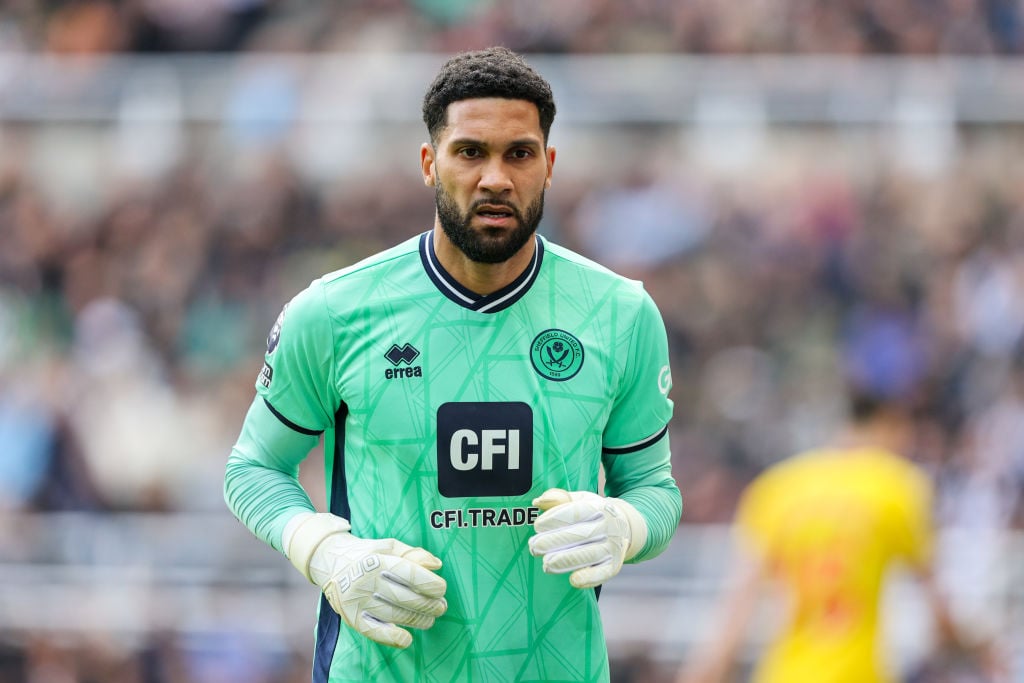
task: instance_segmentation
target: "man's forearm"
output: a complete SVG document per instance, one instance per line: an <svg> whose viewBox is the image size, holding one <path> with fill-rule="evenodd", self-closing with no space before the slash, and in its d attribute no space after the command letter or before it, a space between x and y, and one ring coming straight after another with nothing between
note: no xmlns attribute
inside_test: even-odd
<svg viewBox="0 0 1024 683"><path fill-rule="evenodd" d="M224 483L224 495L227 505L240 521L259 538L283 553L281 536L287 521L299 511L313 511L314 507L305 491L298 482L298 465L317 441L317 437L298 433L281 424L258 398L250 408L239 436L226 465Z"/></svg>
<svg viewBox="0 0 1024 683"><path fill-rule="evenodd" d="M666 442L653 447L648 451L621 455L607 456L604 461L607 477L605 493L629 502L640 513L647 525L647 540L642 549L629 562L639 562L655 557L666 549L677 528L682 511L682 501L680 492L671 473L671 453Z"/></svg>
<svg viewBox="0 0 1024 683"><path fill-rule="evenodd" d="M281 536L288 520L295 514L302 511L314 511L314 507L306 493L295 479L283 473L253 463L233 450L226 468L224 493L228 506L238 519L259 538L279 551L283 552Z"/></svg>
<svg viewBox="0 0 1024 683"><path fill-rule="evenodd" d="M674 482L670 480L660 485L635 488L622 494L621 498L633 505L647 523L647 540L637 555L626 562L634 563L655 557L666 549L677 528L682 510L681 495Z"/></svg>

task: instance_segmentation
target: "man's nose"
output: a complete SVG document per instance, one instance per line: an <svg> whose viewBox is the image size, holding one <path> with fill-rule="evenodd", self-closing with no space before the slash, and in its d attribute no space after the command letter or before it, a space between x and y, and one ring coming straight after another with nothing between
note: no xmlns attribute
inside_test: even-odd
<svg viewBox="0 0 1024 683"><path fill-rule="evenodd" d="M485 165L482 171L479 185L482 190L495 195L504 193L510 191L513 187L512 179L505 164L501 160L495 159Z"/></svg>

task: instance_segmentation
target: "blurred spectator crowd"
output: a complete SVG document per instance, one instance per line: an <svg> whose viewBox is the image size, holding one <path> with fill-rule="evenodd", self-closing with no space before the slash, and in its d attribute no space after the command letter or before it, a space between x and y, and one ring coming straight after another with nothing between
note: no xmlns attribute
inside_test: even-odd
<svg viewBox="0 0 1024 683"><path fill-rule="evenodd" d="M1019 54L1024 46L1021 5L1014 0L842 0L837 2L748 0L738 2L651 0L521 0L513 3L494 0L386 0L322 2L311 0L214 0L205 3L185 0L14 0L0 5L0 49L66 53L271 50L284 51L374 50L440 52L462 49L468 44L501 44L528 52L577 53L679 52L696 54L815 53L926 55L949 54Z"/></svg>
<svg viewBox="0 0 1024 683"><path fill-rule="evenodd" d="M1011 160L1014 145L964 144L958 158L940 173L923 177L876 159L870 172L819 167L782 147L770 155L780 172L705 177L680 154L674 161L654 160L643 150L678 144L674 135L654 129L634 159L597 179L569 165L556 177L542 229L549 237L645 282L667 319L674 364L677 473L687 493L686 522L727 521L736 492L760 467L828 435L843 413L842 384L846 380L905 402L919 418L918 458L956 495L945 511L951 524L977 521L1022 526L1021 491L1024 471L1024 177ZM430 228L434 198L420 187L412 162L403 171L371 164L323 185L304 181L285 153L276 151L246 160L244 173L229 174L192 153L164 177L111 180L100 201L90 209L49 201L45 183L15 163L0 166L0 439L0 508L17 510L220 510L219 471L251 396L265 336L282 305L313 278Z"/></svg>
<svg viewBox="0 0 1024 683"><path fill-rule="evenodd" d="M913 458L929 469L939 486L939 522L945 527L967 529L973 553L953 552L944 565L963 579L988 576L998 559L997 531L1024 528L1024 196L1024 170L1011 160L1021 141L1009 132L997 146L965 138L952 164L927 178L874 158L869 171L821 165L780 145L766 161L735 177L704 175L681 154L671 164L643 153L598 178L567 166L549 193L542 233L643 281L663 311L670 337L675 388L674 467L686 500L683 524L727 523L742 485L769 463L825 437L842 420L844 381L899 400L915 412L918 428ZM429 228L434 198L420 186L413 162L405 172L371 165L321 186L304 181L284 152L249 159L245 174L223 175L196 151L163 177L114 182L97 206L79 212L47 199L46 184L16 164L3 165L0 175L0 461L0 509L11 511L224 511L219 492L223 464L253 391L266 336L282 304L311 279ZM655 129L646 148L678 145L678 135ZM116 680L178 680L137 674Z"/></svg>
<svg viewBox="0 0 1024 683"><path fill-rule="evenodd" d="M644 282L665 315L673 358L674 466L685 500L684 525L727 522L742 486L764 467L795 450L815 444L842 420L845 381L902 401L917 415L917 440L912 457L930 470L939 486L938 513L942 527L968 530L972 553L952 552L943 564L967 586L985 582L998 558L994 532L1024 529L1024 169L1018 160L1024 141L1015 127L957 131L956 153L926 176L892 163L885 150L864 147L858 164L824 163L829 143L807 149L772 135L763 155L740 173L708 174L690 158L680 130L656 126L627 134L645 141L600 172L560 157L541 230L549 237ZM41 121L0 124L0 512L224 512L220 489L223 464L250 400L268 332L282 305L311 279L430 228L434 200L416 175L414 146L400 170L361 154L330 182L314 181L283 145L261 145L226 172L216 146L185 130L169 170L97 178L86 202L56 192L65 169L32 167ZM544 53L786 53L1019 55L1024 44L1021 3L1010 0L741 2L400 0L322 2L135 0L12 1L0 5L0 52L75 54L251 51L374 51L443 52L494 43ZM307 659L264 661L259 671L244 668L259 647L234 642L209 661L163 633L130 656L103 643L60 644L43 637L15 647L0 638L0 681L168 683L227 680L284 681L308 679ZM59 152L48 156L72 167L81 147L56 135ZM839 147L843 133L825 135Z"/></svg>

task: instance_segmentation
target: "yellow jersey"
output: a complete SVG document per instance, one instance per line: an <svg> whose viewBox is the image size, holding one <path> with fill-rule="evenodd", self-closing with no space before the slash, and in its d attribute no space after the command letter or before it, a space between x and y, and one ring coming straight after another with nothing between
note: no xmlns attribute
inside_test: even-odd
<svg viewBox="0 0 1024 683"><path fill-rule="evenodd" d="M773 575L790 592L792 611L787 626L757 664L753 680L759 683L884 683L892 680L880 651L880 600L886 571L896 561L918 566L929 560L932 545L931 486L925 474L906 459L882 449L815 450L794 456L764 471L745 491L736 514L739 533L758 551Z"/></svg>

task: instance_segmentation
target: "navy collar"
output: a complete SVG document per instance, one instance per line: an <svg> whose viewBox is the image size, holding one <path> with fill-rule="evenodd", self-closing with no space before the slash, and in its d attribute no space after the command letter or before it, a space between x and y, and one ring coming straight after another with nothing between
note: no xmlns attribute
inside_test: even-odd
<svg viewBox="0 0 1024 683"><path fill-rule="evenodd" d="M497 291L487 295L482 295L472 292L459 283L444 269L436 255L433 242L433 230L423 233L420 239L419 250L424 270L441 293L454 302L468 309L483 313L495 313L509 307L521 298L529 289L539 273L543 257L543 242L538 236L534 236L536 247L532 260L521 274L509 284Z"/></svg>

